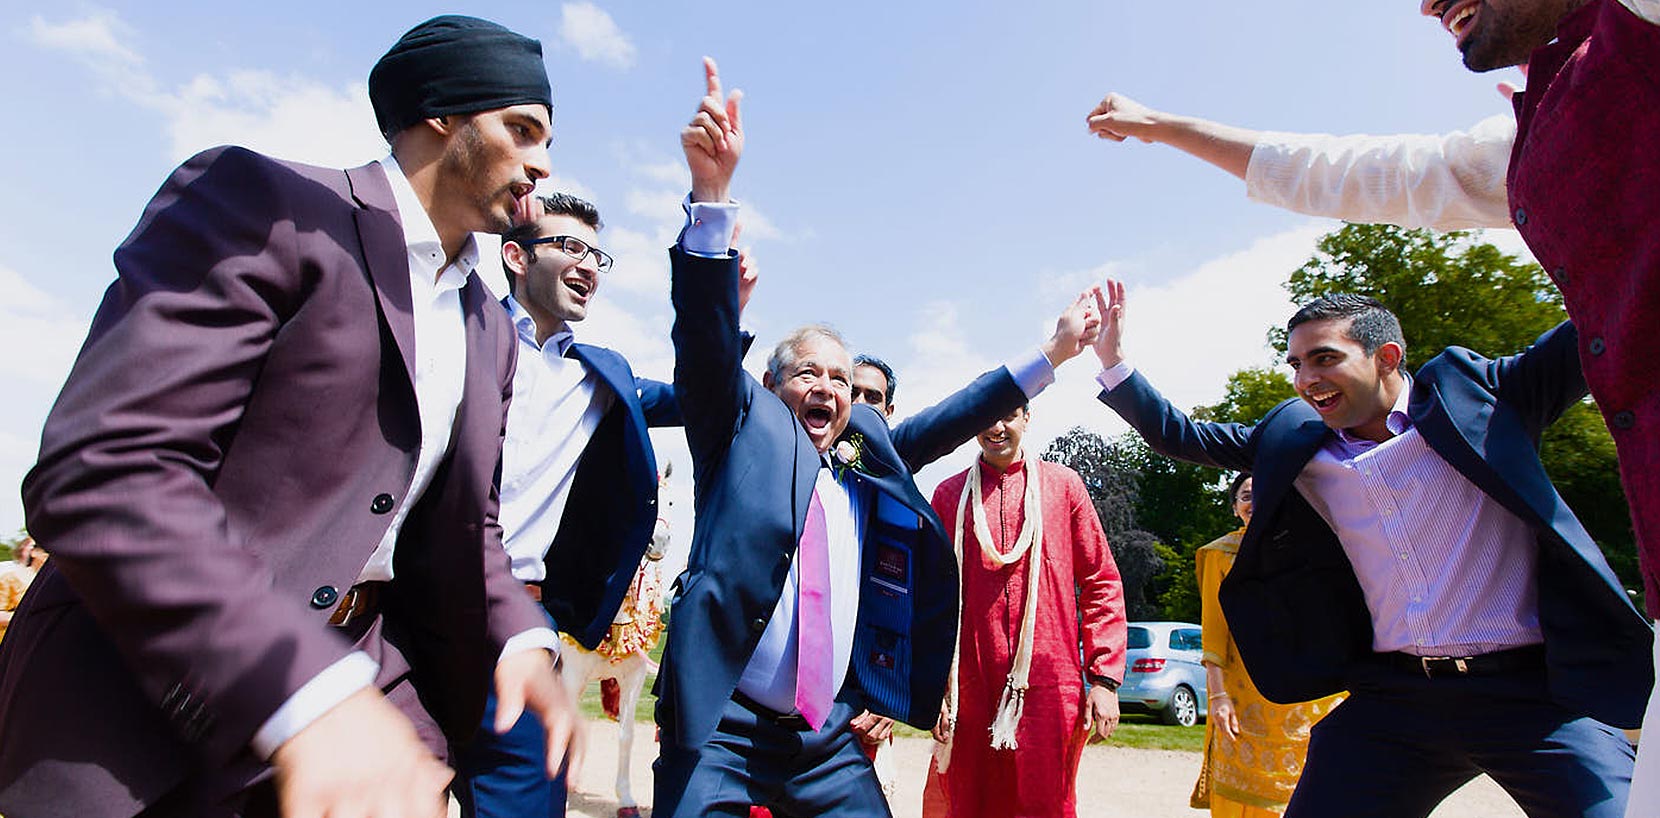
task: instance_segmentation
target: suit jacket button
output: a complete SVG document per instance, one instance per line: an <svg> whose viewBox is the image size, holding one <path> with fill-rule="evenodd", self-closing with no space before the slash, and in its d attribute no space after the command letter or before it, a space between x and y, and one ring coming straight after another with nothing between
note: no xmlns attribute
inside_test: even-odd
<svg viewBox="0 0 1660 818"><path fill-rule="evenodd" d="M767 624L765 620L761 618L756 618L751 621L750 626L751 630L756 633L762 633L765 629Z"/></svg>
<svg viewBox="0 0 1660 818"><path fill-rule="evenodd" d="M1565 285L1569 283L1569 273L1566 267L1560 266L1554 269L1553 275L1558 285Z"/></svg>
<svg viewBox="0 0 1660 818"><path fill-rule="evenodd" d="M1612 424L1617 428L1623 430L1628 430L1634 427L1636 423L1636 419L1634 413L1628 410L1623 410L1614 414L1612 418Z"/></svg>
<svg viewBox="0 0 1660 818"><path fill-rule="evenodd" d="M1588 345L1589 352L1594 356L1599 356L1605 351L1606 347L1605 340L1599 337L1591 339Z"/></svg>
<svg viewBox="0 0 1660 818"><path fill-rule="evenodd" d="M339 593L334 586L322 586L315 590L310 600L312 607L319 609L325 609L333 607L338 601Z"/></svg>
<svg viewBox="0 0 1660 818"><path fill-rule="evenodd" d="M393 496L386 493L381 493L373 498L370 509L373 514L385 514L393 510L395 504Z"/></svg>
<svg viewBox="0 0 1660 818"><path fill-rule="evenodd" d="M1528 215L1524 208L1518 207L1514 213L1513 219L1516 226L1520 227L1525 226L1528 220Z"/></svg>

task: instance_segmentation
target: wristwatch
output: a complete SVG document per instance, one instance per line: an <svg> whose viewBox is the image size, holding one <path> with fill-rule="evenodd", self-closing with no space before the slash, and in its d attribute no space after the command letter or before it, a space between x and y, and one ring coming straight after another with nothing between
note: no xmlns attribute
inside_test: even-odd
<svg viewBox="0 0 1660 818"><path fill-rule="evenodd" d="M1120 686L1121 682L1110 677L1090 674L1087 677L1091 685L1104 687L1110 691L1116 693Z"/></svg>

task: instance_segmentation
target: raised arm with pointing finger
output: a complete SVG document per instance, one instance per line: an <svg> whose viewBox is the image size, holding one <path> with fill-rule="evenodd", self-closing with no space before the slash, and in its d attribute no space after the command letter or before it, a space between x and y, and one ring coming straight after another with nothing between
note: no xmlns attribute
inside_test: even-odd
<svg viewBox="0 0 1660 818"><path fill-rule="evenodd" d="M1153 109L1119 93L1106 96L1088 115L1088 129L1102 139L1121 142L1128 138L1167 144L1203 160L1245 181L1248 198L1300 213L1360 222L1451 230L1511 226L1506 199L1505 175L1515 134L1514 118L1499 115L1481 121L1468 130L1439 135L1402 134L1385 136L1305 134L1253 130Z"/></svg>

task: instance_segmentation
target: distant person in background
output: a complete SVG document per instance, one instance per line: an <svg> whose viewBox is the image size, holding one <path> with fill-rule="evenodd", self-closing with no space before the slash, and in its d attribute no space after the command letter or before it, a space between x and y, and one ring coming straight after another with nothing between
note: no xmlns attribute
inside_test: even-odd
<svg viewBox="0 0 1660 818"><path fill-rule="evenodd" d="M40 548L33 538L26 535L15 547L15 561L8 562L0 571L0 639L3 639L7 627L25 592L49 555L44 549Z"/></svg>
<svg viewBox="0 0 1660 818"><path fill-rule="evenodd" d="M1120 721L1117 691L1124 672L1127 631L1122 582L1094 506L1079 474L1062 465L1041 460L1021 444L1030 419L1030 407L1021 406L977 435L981 455L969 469L944 481L934 492L931 504L951 534L961 569L961 621L953 681L934 734L938 747L930 777L940 776L924 793L924 814L968 818L1072 818L1076 813L1076 771L1091 728L1104 740Z"/></svg>
<svg viewBox="0 0 1660 818"><path fill-rule="evenodd" d="M1239 656L1218 601L1218 589L1232 567L1252 511L1252 482L1249 473L1242 473L1229 485L1228 498L1242 526L1197 550L1197 571L1202 608L1203 642L1209 704L1204 762L1190 804L1197 809L1209 809L1213 818L1273 818L1283 814L1300 777L1309 742L1310 728L1343 699L1339 694L1303 704L1279 705L1269 702L1252 683Z"/></svg>

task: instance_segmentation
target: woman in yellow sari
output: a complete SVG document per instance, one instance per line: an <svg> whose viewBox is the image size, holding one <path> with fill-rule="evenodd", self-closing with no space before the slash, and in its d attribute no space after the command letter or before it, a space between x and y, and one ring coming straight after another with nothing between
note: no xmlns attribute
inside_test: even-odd
<svg viewBox="0 0 1660 818"><path fill-rule="evenodd" d="M1343 699L1341 695L1288 707L1271 703L1259 693L1245 671L1218 603L1218 588L1232 566L1252 510L1251 479L1243 473L1230 484L1229 495L1235 515L1241 519L1242 526L1197 550L1197 569L1202 608L1203 656L1210 699L1204 763L1192 800L1193 808L1209 808L1214 818L1265 818L1282 815L1300 776L1309 741L1309 728Z"/></svg>

